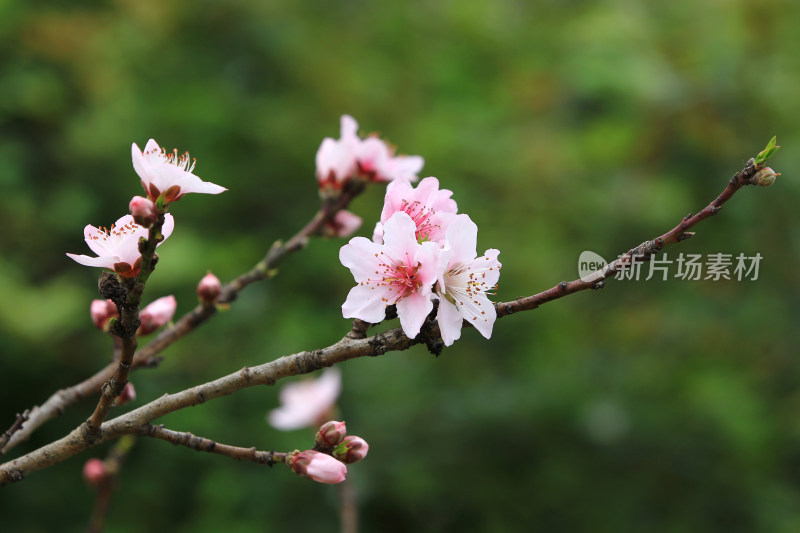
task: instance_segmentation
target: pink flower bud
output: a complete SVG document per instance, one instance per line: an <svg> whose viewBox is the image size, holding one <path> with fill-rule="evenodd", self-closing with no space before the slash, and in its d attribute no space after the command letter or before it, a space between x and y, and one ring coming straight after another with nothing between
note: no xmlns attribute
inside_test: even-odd
<svg viewBox="0 0 800 533"><path fill-rule="evenodd" d="M341 210L336 213L332 219L326 222L325 227L326 234L333 237L340 237L345 238L350 236L362 226L362 218L346 210Z"/></svg>
<svg viewBox="0 0 800 533"><path fill-rule="evenodd" d="M104 462L97 458L92 458L87 460L83 468L83 476L85 480L90 486L97 487L103 483L108 479L109 475Z"/></svg>
<svg viewBox="0 0 800 533"><path fill-rule="evenodd" d="M135 400L136 396L135 388L131 382L127 382L123 389L123 390L117 398L116 401L116 405L120 406L133 400Z"/></svg>
<svg viewBox="0 0 800 533"><path fill-rule="evenodd" d="M287 457L287 465L299 475L321 483L334 484L339 483L345 480L347 471L346 466L329 455L315 451L310 450L308 451L300 452Z"/></svg>
<svg viewBox="0 0 800 533"><path fill-rule="evenodd" d="M360 461L366 457L369 450L369 445L365 440L357 436L346 436L340 444L336 448L333 453L334 457L343 463L350 464Z"/></svg>
<svg viewBox="0 0 800 533"><path fill-rule="evenodd" d="M118 316L116 305L110 300L104 300L96 299L91 302L90 309L90 314L93 322L98 329L106 330L108 324L110 319Z"/></svg>
<svg viewBox="0 0 800 533"><path fill-rule="evenodd" d="M331 448L338 445L346 435L346 427L344 422L328 421L320 427L315 436L315 444L320 448Z"/></svg>
<svg viewBox="0 0 800 533"><path fill-rule="evenodd" d="M154 224L158 217L158 211L156 206L150 199L139 196L134 196L130 202L129 207L130 212L137 224L143 227L148 228Z"/></svg>
<svg viewBox="0 0 800 533"><path fill-rule="evenodd" d="M140 335L146 335L158 329L171 320L175 312L177 305L175 297L172 295L160 298L151 303L142 310L140 314L141 323L138 333Z"/></svg>
<svg viewBox="0 0 800 533"><path fill-rule="evenodd" d="M221 292L221 284L219 280L216 276L209 272L207 275L202 278L197 287L197 292L200 299L205 303L214 303L218 298Z"/></svg>

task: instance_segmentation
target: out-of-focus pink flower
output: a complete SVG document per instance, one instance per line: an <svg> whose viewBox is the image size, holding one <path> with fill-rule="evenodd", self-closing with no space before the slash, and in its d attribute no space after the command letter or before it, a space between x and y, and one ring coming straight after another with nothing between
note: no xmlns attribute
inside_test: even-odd
<svg viewBox="0 0 800 533"><path fill-rule="evenodd" d="M457 212L457 203L451 199L452 191L444 189L439 190L439 181L433 177L427 177L420 182L415 189L405 178L399 178L393 181L388 185L380 221L376 226L373 238L374 242L382 242L383 236L383 224L397 212L406 212L416 224L416 235L418 242L427 241L442 242L448 226Z"/></svg>
<svg viewBox="0 0 800 533"><path fill-rule="evenodd" d="M369 449L369 445L363 438L356 436L345 436L341 443L337 446L333 453L334 457L345 464L352 464L360 461L367 456Z"/></svg>
<svg viewBox="0 0 800 533"><path fill-rule="evenodd" d="M216 184L204 181L192 173L196 163L195 159L191 159L188 152L179 155L177 149L167 153L154 139L150 139L147 143L144 150L140 150L136 143L132 143L132 160L134 168L141 180L145 191L150 199L154 202L162 195L165 204L178 200L185 194L192 193L218 194L228 190Z"/></svg>
<svg viewBox="0 0 800 533"><path fill-rule="evenodd" d="M447 230L444 247L439 256L439 276L436 291L439 301L437 316L441 335L445 345L449 346L460 337L463 320L467 320L486 338L490 338L493 326L496 319L496 311L492 302L487 298L486 293L494 289L499 279L501 264L497 259L499 251L495 249L487 249L483 257L476 257L477 227L467 215L458 215Z"/></svg>
<svg viewBox="0 0 800 533"><path fill-rule="evenodd" d="M324 138L316 155L316 175L321 188L341 188L346 181L356 176L373 181L390 181L399 177L414 181L425 163L421 156L395 156L393 147L374 135L362 140L357 134L358 124L351 116L342 115L340 139Z"/></svg>
<svg viewBox="0 0 800 533"><path fill-rule="evenodd" d="M321 425L315 436L315 444L320 448L331 448L339 444L346 435L346 427L345 422L333 421L329 421Z"/></svg>
<svg viewBox="0 0 800 533"><path fill-rule="evenodd" d="M326 222L326 228L327 232L330 236L341 237L345 238L350 236L359 229L362 223L362 218L346 210L341 210L336 213L332 219Z"/></svg>
<svg viewBox="0 0 800 533"><path fill-rule="evenodd" d="M158 211L155 205L150 199L139 196L134 196L129 203L129 210L135 222L139 225L148 228L156 222L158 215Z"/></svg>
<svg viewBox="0 0 800 533"><path fill-rule="evenodd" d="M221 292L221 285L220 280L210 272L202 278L197 287L197 293L200 299L201 300L206 303L215 303Z"/></svg>
<svg viewBox="0 0 800 533"><path fill-rule="evenodd" d="M95 299L90 303L90 314L93 322L98 329L105 330L111 318L117 317L118 313L116 305L110 300Z"/></svg>
<svg viewBox="0 0 800 533"><path fill-rule="evenodd" d="M123 405L131 401L135 400L136 396L135 388L131 382L127 382L123 389L123 390L117 398L116 401L116 405L119 406Z"/></svg>
<svg viewBox="0 0 800 533"><path fill-rule="evenodd" d="M336 484L345 480L347 472L346 466L341 462L326 454L311 450L296 453L288 459L290 468L298 474L303 477L309 478L320 483L332 484Z"/></svg>
<svg viewBox="0 0 800 533"><path fill-rule="evenodd" d="M148 238L149 230L135 223L132 216L128 214L120 218L109 229L87 225L84 230L85 240L90 249L95 253L97 257L67 253L66 255L80 264L87 266L107 268L112 270L124 277L135 277L139 272L141 260L141 254L138 248L139 238ZM174 229L174 219L170 214L166 214L161 232L163 239L158 245L160 246L167 239Z"/></svg>
<svg viewBox="0 0 800 533"><path fill-rule="evenodd" d="M403 332L412 339L418 334L425 319L433 307L431 298L432 286L436 279L437 257L439 245L432 242L418 243L416 236L416 224L406 212L397 212L385 223L383 244L374 243L363 237L356 237L340 249L340 259L343 265L350 269L357 284L349 293L342 309L344 318L356 318L373 323L381 322L385 316L385 308L395 303Z"/></svg>
<svg viewBox="0 0 800 533"><path fill-rule="evenodd" d="M146 335L158 329L171 320L176 310L177 304L175 297L172 294L158 299L149 304L139 314L141 324L138 331L138 335Z"/></svg>
<svg viewBox="0 0 800 533"><path fill-rule="evenodd" d="M268 421L275 428L281 430L293 430L308 427L315 427L322 423L328 417L334 406L341 390L341 374L337 368L328 368L323 371L318 379L308 379L287 384L281 389L280 396L281 406L269 412Z"/></svg>
<svg viewBox="0 0 800 533"><path fill-rule="evenodd" d="M83 468L83 475L84 479L90 486L97 487L107 480L109 476L107 469L104 462L97 458L92 458L87 460Z"/></svg>

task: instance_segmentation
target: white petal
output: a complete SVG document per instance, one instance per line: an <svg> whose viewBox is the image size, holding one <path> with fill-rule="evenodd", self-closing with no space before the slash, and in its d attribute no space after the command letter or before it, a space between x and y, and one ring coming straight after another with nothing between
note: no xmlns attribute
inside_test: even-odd
<svg viewBox="0 0 800 533"><path fill-rule="evenodd" d="M447 347L452 345L454 341L459 339L461 335L461 331L463 323L463 318L456 306L443 298L439 298L439 305L437 313L437 318L442 339Z"/></svg>
<svg viewBox="0 0 800 533"><path fill-rule="evenodd" d="M380 323L385 317L385 309L388 304L385 298L388 299L391 295L387 288L373 285L357 285L351 289L345 302L342 306L342 310L344 318L357 318L372 323Z"/></svg>
<svg viewBox="0 0 800 533"><path fill-rule="evenodd" d="M416 291L397 301L397 313L400 320L401 326L406 336L412 339L418 335L422 325L426 318L433 308L433 304L431 298L423 295Z"/></svg>

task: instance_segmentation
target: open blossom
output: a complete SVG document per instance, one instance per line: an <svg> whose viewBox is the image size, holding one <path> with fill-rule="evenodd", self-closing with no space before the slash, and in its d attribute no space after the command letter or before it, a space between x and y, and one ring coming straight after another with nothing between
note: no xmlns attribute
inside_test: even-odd
<svg viewBox="0 0 800 533"><path fill-rule="evenodd" d="M177 308L177 303L174 295L170 295L158 299L152 302L140 311L139 317L141 322L138 332L141 335L146 335L153 332L161 327L171 320Z"/></svg>
<svg viewBox="0 0 800 533"><path fill-rule="evenodd" d="M412 339L418 334L425 319L432 310L432 287L436 279L438 244L430 242L418 243L416 236L416 224L406 212L397 212L385 223L383 244L373 242L363 237L356 237L340 249L340 259L343 265L350 269L357 284L350 292L342 308L344 318L356 318L373 323L381 322L385 316L385 307L394 304L404 333Z"/></svg>
<svg viewBox="0 0 800 533"><path fill-rule="evenodd" d="M268 414L268 421L275 428L281 430L293 430L308 427L318 426L327 419L337 400L341 390L341 372L335 368L328 368L323 371L318 379L308 379L288 384L281 389L280 396L281 406Z"/></svg>
<svg viewBox="0 0 800 533"><path fill-rule="evenodd" d="M131 215L125 215L119 219L108 229L103 227L97 228L91 225L87 225L84 230L85 239L88 246L98 257L67 253L66 255L82 265L107 268L113 270L124 277L133 277L138 274L141 260L141 254L138 247L139 239L148 237L149 233L147 229L135 223ZM166 214L161 231L163 239L158 245L160 246L172 232L174 228L174 219L170 214Z"/></svg>
<svg viewBox="0 0 800 533"><path fill-rule="evenodd" d="M287 458L287 465L300 476L308 478L321 483L336 484L344 481L346 477L347 469L345 465L331 456L314 450L309 450L297 453Z"/></svg>
<svg viewBox="0 0 800 533"><path fill-rule="evenodd" d="M381 242L383 238L383 224L397 212L406 212L416 224L416 236L418 241L428 241L442 242L444 238L447 227L457 212L457 203L451 199L452 191L445 189L439 189L439 181L434 177L427 177L420 182L417 187L413 188L409 181L403 178L396 179L388 185L380 220L375 229L372 241Z"/></svg>
<svg viewBox="0 0 800 533"><path fill-rule="evenodd" d="M316 174L320 187L341 188L346 181L358 175L371 181L390 181L399 177L414 181L425 163L421 156L394 156L394 149L378 137L372 136L362 139L357 135L358 123L351 117L344 114L341 118L340 139L324 138L316 154Z"/></svg>
<svg viewBox="0 0 800 533"><path fill-rule="evenodd" d="M220 194L228 189L218 185L204 181L192 173L195 167L196 159L191 159L188 152L179 155L177 149L169 153L153 139L149 139L144 150L140 150L136 143L132 143L132 161L134 168L141 180L145 191L154 203L159 196L163 195L165 204L180 199L184 194L191 193Z"/></svg>
<svg viewBox="0 0 800 533"><path fill-rule="evenodd" d="M493 326L496 319L496 311L492 302L486 296L487 291L493 290L497 284L501 265L497 260L500 251L489 248L482 257L476 257L477 227L467 215L459 215L448 228L443 249L439 255L438 280L436 291L440 303L437 314L441 335L445 345L449 346L460 337L463 320L467 320L486 338L490 338Z"/></svg>

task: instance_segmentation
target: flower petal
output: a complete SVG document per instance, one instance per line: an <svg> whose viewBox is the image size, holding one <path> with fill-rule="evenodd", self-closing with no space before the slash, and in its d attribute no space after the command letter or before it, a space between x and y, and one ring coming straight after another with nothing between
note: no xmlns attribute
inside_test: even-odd
<svg viewBox="0 0 800 533"><path fill-rule="evenodd" d="M114 264L120 262L119 258L115 256L91 257L90 256L67 253L66 255L78 263L87 266L108 268L113 270Z"/></svg>
<svg viewBox="0 0 800 533"><path fill-rule="evenodd" d="M385 287L372 285L357 285L351 289L344 304L342 306L342 310L344 318L357 318L372 323L380 323L385 317L385 309L388 304L386 300L391 296L391 291Z"/></svg>
<svg viewBox="0 0 800 533"><path fill-rule="evenodd" d="M426 318L433 308L433 304L431 298L423 295L416 291L397 301L397 313L400 320L401 326L406 336L412 339L418 335L422 325Z"/></svg>
<svg viewBox="0 0 800 533"><path fill-rule="evenodd" d="M446 346L451 346L455 340L459 339L461 335L461 331L464 319L456 306L444 298L439 298L439 305L437 313L437 319L439 326L441 336Z"/></svg>

